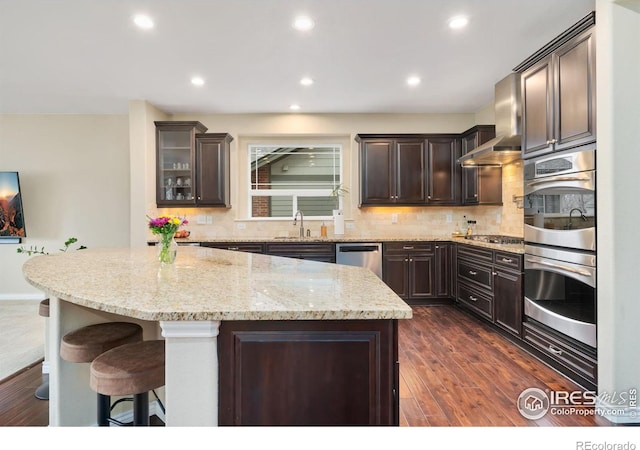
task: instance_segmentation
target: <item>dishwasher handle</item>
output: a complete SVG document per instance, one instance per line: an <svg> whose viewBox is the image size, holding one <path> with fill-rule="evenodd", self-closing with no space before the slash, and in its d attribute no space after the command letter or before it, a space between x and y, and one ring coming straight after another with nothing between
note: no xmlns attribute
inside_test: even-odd
<svg viewBox="0 0 640 450"><path fill-rule="evenodd" d="M375 252L379 250L379 246L375 245L352 246L340 246L338 249L339 251L344 253L349 252Z"/></svg>

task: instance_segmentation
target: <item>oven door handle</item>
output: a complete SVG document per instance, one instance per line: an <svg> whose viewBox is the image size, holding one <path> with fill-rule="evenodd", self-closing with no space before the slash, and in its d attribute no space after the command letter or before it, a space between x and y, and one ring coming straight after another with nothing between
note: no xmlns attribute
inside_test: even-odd
<svg viewBox="0 0 640 450"><path fill-rule="evenodd" d="M552 176L550 177L546 177L543 179L534 180L527 183L527 186L532 186L545 183L549 183L561 181L591 181L591 177L569 176Z"/></svg>
<svg viewBox="0 0 640 450"><path fill-rule="evenodd" d="M578 269L559 264L551 263L537 258L527 257L526 261L537 264L545 266L551 267L565 271L578 274L584 276L591 277L591 272L582 269Z"/></svg>

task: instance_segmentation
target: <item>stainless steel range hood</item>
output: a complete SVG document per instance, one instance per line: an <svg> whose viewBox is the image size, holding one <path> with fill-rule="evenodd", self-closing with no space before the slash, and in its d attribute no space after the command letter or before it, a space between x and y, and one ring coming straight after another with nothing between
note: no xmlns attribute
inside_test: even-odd
<svg viewBox="0 0 640 450"><path fill-rule="evenodd" d="M520 83L520 73L511 73L495 85L495 101L494 106L495 112L496 137L458 159L462 166L493 165L503 165L521 159L521 106Z"/></svg>

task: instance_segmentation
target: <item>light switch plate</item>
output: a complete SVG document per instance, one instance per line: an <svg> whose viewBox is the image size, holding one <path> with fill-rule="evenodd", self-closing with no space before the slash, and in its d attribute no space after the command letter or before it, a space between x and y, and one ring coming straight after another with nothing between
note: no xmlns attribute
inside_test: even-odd
<svg viewBox="0 0 640 450"><path fill-rule="evenodd" d="M213 216L211 215L207 215L206 218L206 224L211 225L213 222Z"/></svg>
<svg viewBox="0 0 640 450"><path fill-rule="evenodd" d="M394 214L391 214L391 222L394 224L398 222L398 215L396 213L392 213Z"/></svg>
<svg viewBox="0 0 640 450"><path fill-rule="evenodd" d="M450 214L446 214L446 223L452 223L452 214L448 213Z"/></svg>
<svg viewBox="0 0 640 450"><path fill-rule="evenodd" d="M197 218L197 224L203 225L201 224L206 224L206 219L205 215L198 215Z"/></svg>
<svg viewBox="0 0 640 450"><path fill-rule="evenodd" d="M246 224L244 223L237 223L237 229L241 230L246 229Z"/></svg>

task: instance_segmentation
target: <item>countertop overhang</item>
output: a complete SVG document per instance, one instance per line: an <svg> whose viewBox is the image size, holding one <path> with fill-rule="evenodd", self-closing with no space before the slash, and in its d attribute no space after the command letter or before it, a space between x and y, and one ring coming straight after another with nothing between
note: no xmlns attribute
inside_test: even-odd
<svg viewBox="0 0 640 450"><path fill-rule="evenodd" d="M29 283L48 294L81 306L143 320L163 321L234 320L360 320L403 319L412 318L412 309L381 280L369 270L362 268L280 257L199 247L179 247L176 263L162 267L157 260L157 253L155 247L91 249L32 257L23 266L23 274Z"/></svg>
<svg viewBox="0 0 640 450"><path fill-rule="evenodd" d="M524 244L501 244L471 240L467 239L463 236L436 236L422 235L424 236L400 237L345 236L321 237L307 237L303 238L295 237L273 237L269 238L261 237L231 237L209 238L195 239L197 238L181 238L176 240L179 244L221 243L342 243L357 242L361 243L378 242L397 242L401 241L412 242L426 242L430 241L441 242L450 242L504 251L519 254L524 254ZM157 241L149 241L149 243L154 243Z"/></svg>

